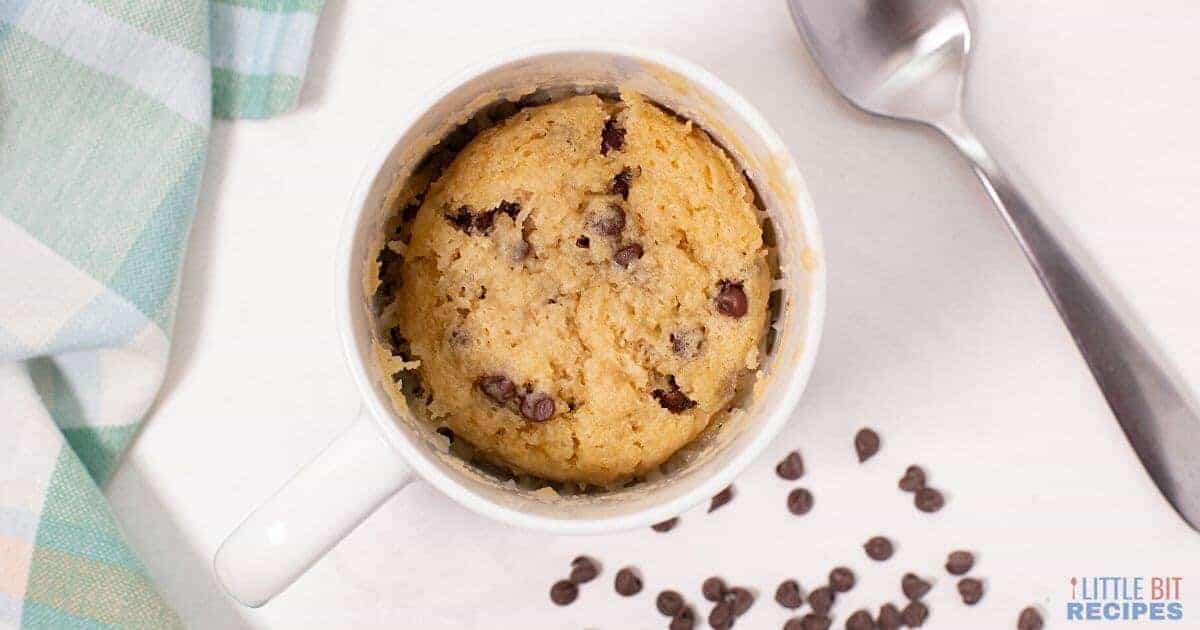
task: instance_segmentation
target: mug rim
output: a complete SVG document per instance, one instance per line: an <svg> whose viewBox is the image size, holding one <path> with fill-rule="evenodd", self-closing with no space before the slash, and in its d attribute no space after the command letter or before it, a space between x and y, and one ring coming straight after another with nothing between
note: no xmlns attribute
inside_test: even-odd
<svg viewBox="0 0 1200 630"><path fill-rule="evenodd" d="M825 256L814 205L788 147L756 108L726 83L698 64L673 54L641 46L598 40L564 40L527 44L504 51L486 61L469 67L427 92L393 124L366 162L349 201L336 254L334 296L338 331L345 360L369 414L405 463L424 479L459 504L496 521L528 529L560 534L595 534L634 529L669 519L725 488L756 459L777 436L794 411L810 377L822 335L826 304ZM640 511L608 517L569 520L539 515L502 505L472 491L446 474L441 464L426 456L411 437L395 425L392 414L371 386L367 357L360 354L354 334L354 305L351 292L354 241L368 195L399 139L429 110L448 95L472 79L512 63L536 57L565 53L602 54L656 63L709 90L726 105L774 152L786 157L786 186L795 202L790 210L800 215L805 248L816 253L817 263L810 273L804 351L792 373L792 384L775 406L766 411L759 434L721 468L686 493L665 502Z"/></svg>

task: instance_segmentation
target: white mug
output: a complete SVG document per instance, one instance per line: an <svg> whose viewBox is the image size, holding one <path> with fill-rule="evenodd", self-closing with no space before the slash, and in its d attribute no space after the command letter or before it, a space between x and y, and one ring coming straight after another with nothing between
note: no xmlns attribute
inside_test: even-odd
<svg viewBox="0 0 1200 630"><path fill-rule="evenodd" d="M571 42L529 46L489 61L427 95L391 132L367 165L350 204L336 262L335 300L342 342L351 373L364 400L363 409L352 425L239 525L218 550L213 564L220 580L235 600L257 608L286 588L344 536L405 485L421 477L464 506L498 521L555 534L596 534L646 526L674 516L719 492L758 456L792 415L812 368L822 327L825 304L824 260L813 203L786 147L755 109L723 82L694 64L668 54L627 45ZM754 184L769 221L764 224L764 237L778 265L771 350L763 356L758 381L741 412L697 440L683 466L665 475L624 488L583 497L530 491L487 475L451 455L431 426L396 410L385 391L393 382L375 367L372 345L376 327L363 280L382 241L388 194L441 138L482 108L501 99L515 100L538 89L634 89L697 123L731 154Z"/></svg>

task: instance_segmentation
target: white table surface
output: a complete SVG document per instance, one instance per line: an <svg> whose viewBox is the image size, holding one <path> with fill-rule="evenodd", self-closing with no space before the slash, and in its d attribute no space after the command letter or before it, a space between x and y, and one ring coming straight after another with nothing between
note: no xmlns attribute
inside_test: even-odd
<svg viewBox="0 0 1200 630"><path fill-rule="evenodd" d="M811 588L839 563L857 570L860 584L836 604L841 619L859 607L900 600L899 577L910 569L936 579L927 629L1007 628L1026 603L1041 604L1051 627L1062 627L1072 575L1181 575L1185 602L1200 607L1200 537L1175 517L1138 464L1031 271L963 161L930 131L869 118L837 100L794 34L783 0L408 2L330 0L320 25L301 109L274 121L215 123L208 167L185 267L170 373L159 405L108 489L119 518L166 597L197 628L659 628L667 624L653 609L654 593L671 586L700 604L699 583L712 573L757 588L763 596L738 628L779 628L789 615L769 599L779 581L792 575ZM211 556L227 532L348 423L359 404L341 357L333 320L331 263L344 207L365 156L381 132L427 89L498 50L547 38L601 37L667 49L708 67L758 106L791 147L815 199L825 235L830 280L828 322L815 373L793 421L765 455L738 480L735 503L712 515L694 509L669 535L643 531L589 538L553 538L488 522L419 482L394 498L283 595L259 611L242 608L223 596L210 571ZM1065 217L1194 385L1200 385L1200 211L1200 115L1200 8L1191 0L1160 0L1149 5L1088 0L976 0L971 6L977 37L968 113L1005 163L1018 164L1050 206ZM799 520L783 509L788 484L773 476L775 462L793 447L803 451L817 508ZM976 549L989 592L974 609L962 605L941 563L957 547ZM545 592L584 551L602 560L607 571L568 608L552 607ZM932 517L916 512L894 483L907 464L920 462L949 497L945 510ZM861 425L878 427L886 443L877 458L860 467L851 453L851 435ZM631 600L614 595L611 576L626 563L642 568L647 589ZM884 565L866 560L859 545L877 532L896 539L899 551ZM1200 610L1187 610L1186 625L1200 624Z"/></svg>

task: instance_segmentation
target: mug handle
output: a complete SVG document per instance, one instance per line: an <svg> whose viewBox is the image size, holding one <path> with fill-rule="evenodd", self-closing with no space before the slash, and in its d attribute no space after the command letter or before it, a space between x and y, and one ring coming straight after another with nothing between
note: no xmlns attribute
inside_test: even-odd
<svg viewBox="0 0 1200 630"><path fill-rule="evenodd" d="M229 595L244 605L257 608L288 587L321 557L389 498L414 479L414 473L392 446L365 406L355 421L238 526L221 545L214 558L214 570Z"/></svg>

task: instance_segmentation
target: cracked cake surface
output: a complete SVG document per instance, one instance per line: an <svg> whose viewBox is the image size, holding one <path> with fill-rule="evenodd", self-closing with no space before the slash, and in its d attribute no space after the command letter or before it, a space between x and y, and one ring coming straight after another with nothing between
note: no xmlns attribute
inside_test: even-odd
<svg viewBox="0 0 1200 630"><path fill-rule="evenodd" d="M558 481L608 485L653 470L728 409L741 376L758 366L758 349L766 327L770 274L752 189L728 156L702 130L633 94L624 92L618 101L587 94L520 110L472 138L432 182L418 180L398 202L396 234L378 258L385 302L380 311L381 338L391 346L380 363L410 395L414 411L470 443L476 453L516 471Z"/></svg>

